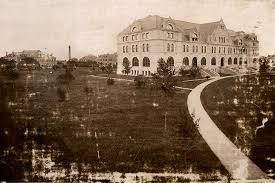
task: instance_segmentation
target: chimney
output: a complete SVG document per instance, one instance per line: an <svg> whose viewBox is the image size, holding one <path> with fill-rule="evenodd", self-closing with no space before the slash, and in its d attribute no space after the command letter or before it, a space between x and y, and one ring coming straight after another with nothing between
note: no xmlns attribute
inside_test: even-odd
<svg viewBox="0 0 275 183"><path fill-rule="evenodd" d="M71 46L69 44L69 62L71 59Z"/></svg>

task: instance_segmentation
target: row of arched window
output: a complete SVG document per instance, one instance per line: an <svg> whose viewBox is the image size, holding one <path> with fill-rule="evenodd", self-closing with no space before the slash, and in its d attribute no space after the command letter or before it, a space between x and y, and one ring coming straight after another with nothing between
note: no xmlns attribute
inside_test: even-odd
<svg viewBox="0 0 275 183"><path fill-rule="evenodd" d="M236 64L234 65L238 64L238 59L235 57L233 61L231 57L229 58L228 59L228 65L229 65ZM183 59L183 65L190 65L189 63L189 59L190 58L186 57L184 58ZM215 65L217 64L216 59L214 56L211 60L211 65ZM201 60L201 65L206 65L206 59L204 56ZM193 63L195 62L193 61L197 62L197 58L195 56L192 61L192 65L198 65ZM242 65L242 58L243 57L239 58L239 64ZM224 59L225 58L221 58L222 63ZM247 64L247 61L244 61L244 64ZM224 64L223 62L222 65Z"/></svg>
<svg viewBox="0 0 275 183"><path fill-rule="evenodd" d="M142 66L145 67L150 67L150 59L148 57L144 57L143 59ZM132 60L132 66L139 66L139 61L137 57L134 57ZM173 57L169 57L167 60L168 65L170 66L174 66L174 61ZM126 65L129 61L127 57L126 56L123 60L123 65Z"/></svg>
<svg viewBox="0 0 275 183"><path fill-rule="evenodd" d="M144 57L142 62L142 66L145 67L150 67L150 59L148 57ZM238 59L235 57L233 61L231 57L229 58L228 59L228 65L237 64L238 64ZM132 60L132 66L139 66L139 61L137 57L134 57ZM170 66L174 66L174 58L172 57L168 57L167 62L168 65ZM188 57L184 57L183 60L183 65L187 65L186 66L190 65ZM207 63L206 59L204 56L201 60L201 65L206 65ZM215 65L217 64L216 59L214 56L211 60L211 65ZM192 65L196 65L197 67L197 59L195 56L192 60ZM123 60L123 63L128 62L129 62L128 58L126 56ZM242 58L239 58L239 64L242 65ZM223 65L224 58L221 58L221 65ZM244 64L247 64L247 61L244 61Z"/></svg>
<svg viewBox="0 0 275 183"><path fill-rule="evenodd" d="M142 64L144 68L145 67L150 67L150 59L148 57L144 57L143 60ZM139 66L139 61L137 57L134 57L132 60L132 66ZM126 56L123 60L123 65L127 65L128 62L129 64L129 60Z"/></svg>

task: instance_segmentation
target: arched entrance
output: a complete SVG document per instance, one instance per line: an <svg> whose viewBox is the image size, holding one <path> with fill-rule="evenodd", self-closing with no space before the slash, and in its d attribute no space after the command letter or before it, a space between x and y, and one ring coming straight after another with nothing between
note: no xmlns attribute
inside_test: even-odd
<svg viewBox="0 0 275 183"><path fill-rule="evenodd" d="M230 56L228 59L228 65L232 65L232 58Z"/></svg>
<svg viewBox="0 0 275 183"><path fill-rule="evenodd" d="M216 65L216 60L214 56L211 60L211 65Z"/></svg>
<svg viewBox="0 0 275 183"><path fill-rule="evenodd" d="M206 65L206 58L204 56L201 60L201 65Z"/></svg>
<svg viewBox="0 0 275 183"><path fill-rule="evenodd" d="M222 56L220 66L224 66L224 58Z"/></svg>
<svg viewBox="0 0 275 183"><path fill-rule="evenodd" d="M192 65L193 67L197 67L197 57L194 57L192 60Z"/></svg>

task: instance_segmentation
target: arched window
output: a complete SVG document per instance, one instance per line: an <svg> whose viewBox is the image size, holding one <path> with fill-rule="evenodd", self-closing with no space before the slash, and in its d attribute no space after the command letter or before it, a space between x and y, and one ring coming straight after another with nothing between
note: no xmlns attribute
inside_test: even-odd
<svg viewBox="0 0 275 183"><path fill-rule="evenodd" d="M174 52L174 44L171 44L171 52Z"/></svg>
<svg viewBox="0 0 275 183"><path fill-rule="evenodd" d="M170 44L168 42L167 47L167 52L170 52Z"/></svg>
<svg viewBox="0 0 275 183"><path fill-rule="evenodd" d="M145 52L145 44L143 44L143 52Z"/></svg>
<svg viewBox="0 0 275 183"><path fill-rule="evenodd" d="M173 57L169 57L167 60L168 67L169 66L174 66L174 61Z"/></svg>
<svg viewBox="0 0 275 183"><path fill-rule="evenodd" d="M132 32L134 32L138 30L136 29L138 28L134 27L132 28Z"/></svg>
<svg viewBox="0 0 275 183"><path fill-rule="evenodd" d="M146 67L150 67L150 59L148 57L144 57L143 60L143 66Z"/></svg>
<svg viewBox="0 0 275 183"><path fill-rule="evenodd" d="M237 58L235 56L234 60L234 64L237 64Z"/></svg>
<svg viewBox="0 0 275 183"><path fill-rule="evenodd" d="M214 56L211 60L211 65L216 65L216 60Z"/></svg>
<svg viewBox="0 0 275 183"><path fill-rule="evenodd" d="M135 45L132 45L132 52L135 52Z"/></svg>
<svg viewBox="0 0 275 183"><path fill-rule="evenodd" d="M239 60L239 65L242 65L242 57L240 57Z"/></svg>
<svg viewBox="0 0 275 183"><path fill-rule="evenodd" d="M198 34L197 33L193 33L192 36L192 41L198 41Z"/></svg>
<svg viewBox="0 0 275 183"><path fill-rule="evenodd" d="M138 52L138 45L136 45L136 52Z"/></svg>
<svg viewBox="0 0 275 183"><path fill-rule="evenodd" d="M232 58L230 56L228 59L228 65L232 65Z"/></svg>
<svg viewBox="0 0 275 183"><path fill-rule="evenodd" d="M128 53L128 46L126 46L126 53Z"/></svg>
<svg viewBox="0 0 275 183"><path fill-rule="evenodd" d="M204 56L201 60L201 65L206 65L206 58Z"/></svg>
<svg viewBox="0 0 275 183"><path fill-rule="evenodd" d="M149 44L146 45L147 52L149 52Z"/></svg>
<svg viewBox="0 0 275 183"><path fill-rule="evenodd" d="M166 27L167 29L172 30L173 30L173 26L170 24L169 23Z"/></svg>
<svg viewBox="0 0 275 183"><path fill-rule="evenodd" d="M139 61L137 57L134 57L132 60L132 66L139 66Z"/></svg>
<svg viewBox="0 0 275 183"><path fill-rule="evenodd" d="M127 57L124 57L123 60L123 65L129 65L129 61Z"/></svg>
<svg viewBox="0 0 275 183"><path fill-rule="evenodd" d="M188 57L184 57L183 60L183 65L189 65L189 61Z"/></svg>

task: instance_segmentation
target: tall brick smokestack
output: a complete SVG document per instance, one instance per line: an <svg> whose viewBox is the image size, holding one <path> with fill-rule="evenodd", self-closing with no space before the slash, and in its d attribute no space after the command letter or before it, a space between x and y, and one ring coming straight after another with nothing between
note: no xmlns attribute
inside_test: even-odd
<svg viewBox="0 0 275 183"><path fill-rule="evenodd" d="M71 59L71 46L69 44L69 62Z"/></svg>

